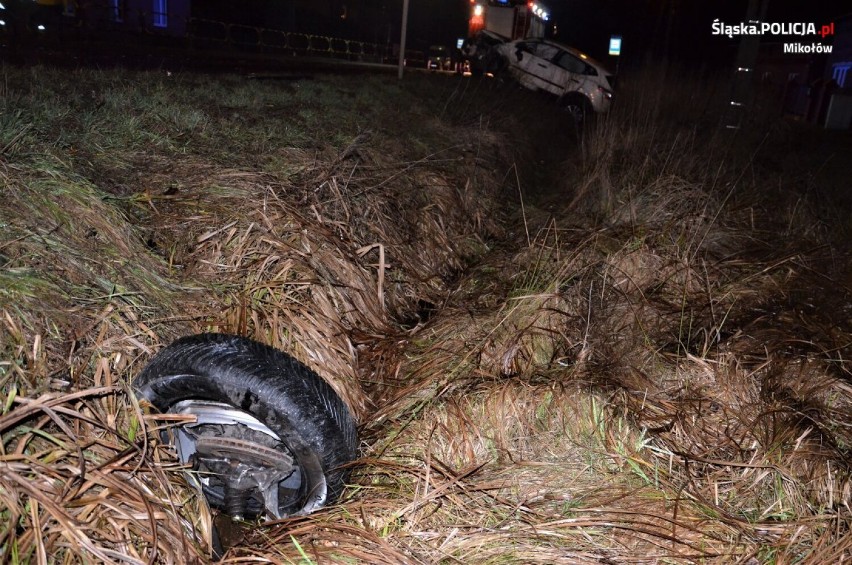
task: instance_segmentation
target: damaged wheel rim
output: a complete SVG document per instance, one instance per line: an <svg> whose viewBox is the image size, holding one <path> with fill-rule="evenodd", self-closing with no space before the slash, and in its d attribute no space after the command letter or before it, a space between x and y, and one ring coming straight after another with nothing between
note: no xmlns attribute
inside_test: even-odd
<svg viewBox="0 0 852 565"><path fill-rule="evenodd" d="M302 465L298 458L278 435L250 414L223 403L191 399L176 403L169 411L176 414L196 416L195 422L174 429L172 439L181 462L191 466L190 479L202 492L210 505L237 519L251 519L266 514L275 518L282 518L290 515L307 513L326 502L326 482L321 472L306 476L315 465ZM306 488L308 484L313 485L309 497Z"/></svg>
<svg viewBox="0 0 852 565"><path fill-rule="evenodd" d="M135 391L160 411L180 416L181 423L165 433L164 440L173 444L191 480L204 495L211 508L238 518L280 518L307 514L337 500L345 487L350 465L357 455L358 440L356 425L348 407L328 383L310 369L282 351L243 337L224 334L199 334L179 339L158 353L134 380Z"/></svg>

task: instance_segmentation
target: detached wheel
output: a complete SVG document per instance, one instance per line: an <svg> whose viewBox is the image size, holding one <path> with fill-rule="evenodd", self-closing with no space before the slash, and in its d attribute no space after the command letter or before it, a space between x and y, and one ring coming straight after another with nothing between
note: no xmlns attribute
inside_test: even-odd
<svg viewBox="0 0 852 565"><path fill-rule="evenodd" d="M167 437L174 445L181 461L192 466L191 476L201 488L210 506L238 519L251 519L265 515L274 518L305 514L336 500L342 491L349 473L345 465L357 457L358 440L355 423L347 407L333 389L313 371L283 352L246 338L221 334L200 334L177 340L154 357L133 382L135 391L164 413L196 416L196 421L170 430Z"/></svg>

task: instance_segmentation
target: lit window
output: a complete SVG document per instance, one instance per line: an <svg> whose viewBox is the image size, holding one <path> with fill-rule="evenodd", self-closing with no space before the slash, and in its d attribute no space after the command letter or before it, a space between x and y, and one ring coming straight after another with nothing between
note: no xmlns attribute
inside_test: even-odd
<svg viewBox="0 0 852 565"><path fill-rule="evenodd" d="M153 26L163 28L168 27L167 0L153 0L153 7L152 11L153 21Z"/></svg>
<svg viewBox="0 0 852 565"><path fill-rule="evenodd" d="M833 68L832 77L837 84L842 88L846 86L848 72L852 66L852 62L848 62L834 63Z"/></svg>

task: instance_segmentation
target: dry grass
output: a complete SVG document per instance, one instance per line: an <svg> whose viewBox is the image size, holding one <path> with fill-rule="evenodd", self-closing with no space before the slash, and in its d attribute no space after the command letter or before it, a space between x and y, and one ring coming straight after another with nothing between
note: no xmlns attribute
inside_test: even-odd
<svg viewBox="0 0 852 565"><path fill-rule="evenodd" d="M105 562L146 563L152 562L177 563L203 560L207 552L199 542L210 529L210 516L196 497L189 497L175 483L180 471L169 454L147 439L149 429L158 425L154 417L146 416L118 384L106 384L71 393L46 393L35 398L17 397L13 387L5 397L6 405L0 423L4 441L0 464L0 491L4 526L0 534L4 561L14 563L70 562L75 555ZM112 381L108 363L101 363L96 378Z"/></svg>
<svg viewBox="0 0 852 565"><path fill-rule="evenodd" d="M751 139L715 139L712 95L686 108L624 94L619 112L575 142L568 136L543 139L555 169L547 177L514 165L538 150L535 138L508 141L527 97L496 83L459 83L432 77L401 84L374 78L252 83L231 77L79 72L73 78L47 69L9 70L0 141L5 198L0 203L0 385L2 389L0 476L0 556L10 562L206 562L210 518L155 433L166 422L137 405L127 386L152 354L176 336L212 328L252 336L290 352L329 380L360 420L364 453L341 503L315 514L246 530L234 539L225 562L518 563L829 563L852 558L850 497L852 284L848 246L815 194L802 194L761 164L778 131Z"/></svg>

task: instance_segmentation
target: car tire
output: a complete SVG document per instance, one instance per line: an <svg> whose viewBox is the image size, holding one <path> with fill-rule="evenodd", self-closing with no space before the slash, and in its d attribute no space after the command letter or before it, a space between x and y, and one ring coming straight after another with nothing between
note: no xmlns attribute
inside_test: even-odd
<svg viewBox="0 0 852 565"><path fill-rule="evenodd" d="M561 107L578 126L587 123L594 114L594 110L588 100L583 95L570 95L563 98L560 102Z"/></svg>
<svg viewBox="0 0 852 565"><path fill-rule="evenodd" d="M335 501L341 493L349 474L348 464L357 457L358 440L356 426L347 406L328 384L313 371L285 353L247 338L222 334L199 334L177 340L154 357L133 382L134 390L161 412L196 416L196 421L169 429L168 440L174 444L183 463L193 465L195 473L188 473L204 494L210 506L239 519L256 518L266 514L274 518L305 514Z"/></svg>

